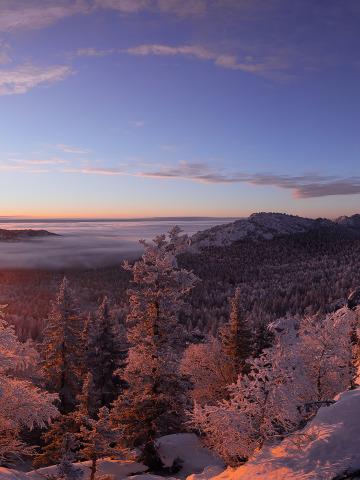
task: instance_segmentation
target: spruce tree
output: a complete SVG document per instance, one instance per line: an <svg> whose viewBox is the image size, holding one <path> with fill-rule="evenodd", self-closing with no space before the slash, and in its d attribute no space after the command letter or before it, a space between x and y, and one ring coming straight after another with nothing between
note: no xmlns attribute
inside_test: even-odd
<svg viewBox="0 0 360 480"><path fill-rule="evenodd" d="M77 395L81 392L83 372L83 322L77 307L75 294L70 288L67 280L64 276L56 301L52 301L52 309L48 319L46 327L44 331L44 340L41 348L43 373L46 388L50 391L58 393L60 400L59 410L63 414L73 411L75 407Z"/></svg>
<svg viewBox="0 0 360 480"><path fill-rule="evenodd" d="M246 360L251 356L252 344L252 332L242 304L240 289L238 287L235 292L234 296L231 300L231 306L232 308L229 322L220 328L221 349L226 356L230 358L234 368L234 376L233 381L235 381L238 375L246 370Z"/></svg>
<svg viewBox="0 0 360 480"><path fill-rule="evenodd" d="M114 318L111 314L107 297L105 297L99 309L98 315L93 319L89 319L87 323L85 343L86 341L86 346L84 354L84 361L86 370L91 376L91 392L93 407L89 414L91 418L95 418L96 411L105 406L109 408L114 400L119 396L120 392L126 385L126 383L117 372L125 368L127 355L127 341L116 326Z"/></svg>
<svg viewBox="0 0 360 480"><path fill-rule="evenodd" d="M179 228L175 227L169 232L170 242L166 241L164 234L155 238L152 244L140 241L145 250L143 257L133 265L125 264L125 268L133 273L133 287L129 290L130 300L130 312L127 318L129 326L129 339L132 345L130 349L128 364L125 370L125 378L129 384L129 388L115 403L114 418L125 427L124 436L130 447L138 447L140 453L138 459L144 463L151 469L162 466L157 453L155 439L161 436L181 431L184 418L184 408L187 401L188 379L179 372L180 357L185 341L185 332L178 320L180 311L185 305L182 297L194 284L196 277L191 273L178 267L176 258L176 254L186 242L186 237L179 237Z"/></svg>
<svg viewBox="0 0 360 480"><path fill-rule="evenodd" d="M109 418L109 411L106 406L99 409L97 421L93 419L81 412L77 413L80 425L80 432L77 436L80 442L80 448L78 457L87 459L91 461L89 480L94 480L97 469L97 462L101 457L114 455L118 456L120 453L124 455L129 452L118 445L121 440L121 430L111 425Z"/></svg>

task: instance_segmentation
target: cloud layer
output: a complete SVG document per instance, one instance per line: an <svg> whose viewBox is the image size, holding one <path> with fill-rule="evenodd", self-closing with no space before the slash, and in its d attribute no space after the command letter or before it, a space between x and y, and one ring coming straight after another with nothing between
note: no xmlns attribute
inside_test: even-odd
<svg viewBox="0 0 360 480"><path fill-rule="evenodd" d="M145 171L138 174L139 176L161 178L176 178L203 182L206 183L245 183L257 186L271 186L279 188L292 190L292 194L294 198L308 198L321 197L335 195L345 195L360 194L360 177L340 177L315 174L289 175L282 175L271 173L257 173L251 174L239 172L233 172L227 173L220 169L213 168L201 162L182 162L175 166L164 166L161 170Z"/></svg>
<svg viewBox="0 0 360 480"><path fill-rule="evenodd" d="M315 173L307 173L295 175L266 172L260 172L250 173L238 171L230 171L198 161L181 161L176 164L152 163L144 162L139 159L134 159L127 163L118 162L116 166L107 166L105 161L90 162L80 159L80 165L76 165L76 160L71 156L88 153L90 149L71 147L64 145L58 145L52 148L62 149L68 155L68 159L53 157L43 158L9 158L5 161L0 161L0 171L22 171L30 173L43 173L53 171L65 174L79 174L109 176L126 176L165 179L175 179L213 184L240 183L249 184L255 186L270 186L291 191L293 197L299 199L341 195L349 195L360 194L360 176L354 176L348 177L344 176L326 175ZM172 150L176 148L168 146L164 150Z"/></svg>
<svg viewBox="0 0 360 480"><path fill-rule="evenodd" d="M122 222L106 224L102 222L81 222L65 224L56 223L48 224L38 223L34 225L25 223L7 224L0 226L4 228L24 228L43 229L62 234L62 237L51 237L23 242L0 242L0 268L39 269L45 269L54 270L79 268L84 269L121 265L123 261L138 258L144 251L137 241L141 238L151 239L157 235L169 231L175 223L179 223L186 233L191 235L196 232L231 220L227 219L215 219L184 221L175 219L170 221Z"/></svg>

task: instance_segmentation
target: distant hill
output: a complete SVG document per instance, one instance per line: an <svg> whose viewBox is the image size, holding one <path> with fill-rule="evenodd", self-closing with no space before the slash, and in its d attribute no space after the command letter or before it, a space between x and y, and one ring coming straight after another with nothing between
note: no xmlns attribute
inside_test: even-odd
<svg viewBox="0 0 360 480"><path fill-rule="evenodd" d="M241 219L231 223L217 226L194 234L191 238L191 245L189 251L195 253L207 247L227 247L237 242L244 241L257 242L263 240L270 240L278 236L305 233L311 231L326 233L333 235L346 236L360 235L360 213L350 217L342 216L333 221L325 218L312 219L308 218L280 213L266 213L262 212L252 214L246 219Z"/></svg>
<svg viewBox="0 0 360 480"><path fill-rule="evenodd" d="M31 230L33 229L14 230L0 229L0 242L28 241L32 239L37 238L52 236L59 236L56 234L50 232L46 230Z"/></svg>

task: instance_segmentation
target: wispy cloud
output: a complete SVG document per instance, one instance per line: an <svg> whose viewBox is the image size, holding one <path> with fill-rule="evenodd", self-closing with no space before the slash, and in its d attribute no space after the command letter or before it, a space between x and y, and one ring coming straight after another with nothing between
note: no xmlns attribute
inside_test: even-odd
<svg viewBox="0 0 360 480"><path fill-rule="evenodd" d="M257 186L271 186L279 188L292 190L293 197L298 199L320 197L334 195L341 195L360 194L360 177L340 177L314 174L288 175L279 175L271 173L258 173L252 174L237 172L224 172L224 170L211 167L201 162L188 162L184 161L174 166L165 166L159 170L152 171L150 170L138 173L136 176L162 178L176 178L203 182L206 183L245 183Z"/></svg>
<svg viewBox="0 0 360 480"><path fill-rule="evenodd" d="M146 122L144 121L129 121L128 123L131 125L138 127L141 127L146 125Z"/></svg>
<svg viewBox="0 0 360 480"><path fill-rule="evenodd" d="M181 17L194 16L202 15L206 13L210 4L209 0L158 0L157 5L161 12L163 12L175 14Z"/></svg>
<svg viewBox="0 0 360 480"><path fill-rule="evenodd" d="M163 145L161 148L162 150L167 151L176 151L180 150L180 147L172 145Z"/></svg>
<svg viewBox="0 0 360 480"><path fill-rule="evenodd" d="M239 70L263 76L269 78L280 80L286 80L295 77L285 71L291 66L287 61L279 57L273 56L269 56L259 59L246 55L241 61L234 55L225 53L221 53L207 49L200 45L189 45L173 46L157 44L144 44L123 50L123 52L131 55L142 56L150 55L165 56L182 56L192 58L197 58L203 60L213 60L216 66L234 70Z"/></svg>
<svg viewBox="0 0 360 480"><path fill-rule="evenodd" d="M103 175L127 175L127 174L124 170L116 168L100 168L102 169L96 168L66 168L62 169L63 172L74 173L94 174Z"/></svg>
<svg viewBox="0 0 360 480"><path fill-rule="evenodd" d="M3 163L0 162L0 171L9 171L9 172L13 171L17 172L36 173L46 173L50 171L47 169L41 169L37 168L32 165L20 164L22 165L11 165Z"/></svg>
<svg viewBox="0 0 360 480"><path fill-rule="evenodd" d="M81 154L86 154L91 152L91 149L77 148L72 147L67 145L62 144L58 144L57 146L56 144L56 148L63 151L67 153L76 154L83 155Z"/></svg>
<svg viewBox="0 0 360 480"><path fill-rule="evenodd" d="M145 8L149 8L153 5L153 0L94 0L94 4L99 7L106 9L112 9L117 10L124 13L134 13L139 11Z"/></svg>
<svg viewBox="0 0 360 480"><path fill-rule="evenodd" d="M47 27L60 20L78 13L87 13L89 9L85 1L79 0L72 2L65 0L59 0L54 6L54 2L48 2L21 0L13 0L10 2L3 2L6 4L1 6L0 25L0 31L7 32L19 29L39 29Z"/></svg>
<svg viewBox="0 0 360 480"><path fill-rule="evenodd" d="M209 0L94 0L95 5L102 8L113 9L123 13L135 13L145 9L155 11L159 11L163 13L173 14L179 17L197 16L204 14L207 10L210 3Z"/></svg>
<svg viewBox="0 0 360 480"><path fill-rule="evenodd" d="M69 75L74 73L71 67L57 65L45 67L38 67L30 65L26 65L24 66L19 66L13 69L0 69L0 95L23 94L40 84L46 84L58 82L66 79Z"/></svg>
<svg viewBox="0 0 360 480"><path fill-rule="evenodd" d="M77 56L82 56L97 57L106 56L110 54L115 52L115 49L101 50L97 50L97 49L93 47L88 47L90 48L82 48L77 50L76 53Z"/></svg>
<svg viewBox="0 0 360 480"><path fill-rule="evenodd" d="M54 165L65 164L69 162L67 161L59 158L45 159L32 159L16 158L12 158L14 159L9 159L13 162L23 165Z"/></svg>
<svg viewBox="0 0 360 480"><path fill-rule="evenodd" d="M157 44L144 44L124 50L124 52L133 55L143 56L153 54L151 55L170 56L180 55L196 57L202 59L212 59L216 58L216 54L201 46L196 45L190 46L186 45L180 46L172 46Z"/></svg>
<svg viewBox="0 0 360 480"><path fill-rule="evenodd" d="M9 55L11 48L9 44L4 42L0 39L0 65L5 65L9 63L11 63L12 60L10 56Z"/></svg>

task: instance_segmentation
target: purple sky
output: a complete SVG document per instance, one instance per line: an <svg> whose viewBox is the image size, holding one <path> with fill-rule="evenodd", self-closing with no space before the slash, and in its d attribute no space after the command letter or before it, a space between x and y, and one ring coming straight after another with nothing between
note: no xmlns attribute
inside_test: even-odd
<svg viewBox="0 0 360 480"><path fill-rule="evenodd" d="M355 0L152 0L0 0L0 128L1 215L55 217L243 216L259 211L275 211L314 217L321 216L333 218L342 214L351 215L360 211L360 93L360 2Z"/></svg>

